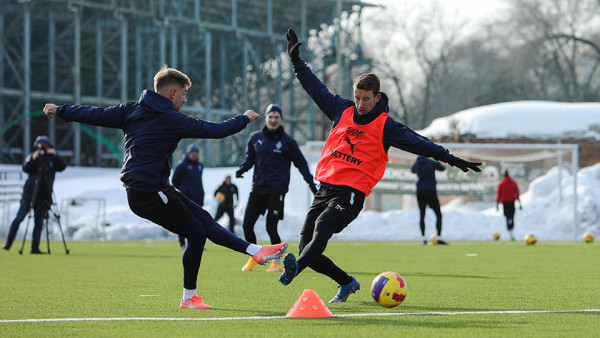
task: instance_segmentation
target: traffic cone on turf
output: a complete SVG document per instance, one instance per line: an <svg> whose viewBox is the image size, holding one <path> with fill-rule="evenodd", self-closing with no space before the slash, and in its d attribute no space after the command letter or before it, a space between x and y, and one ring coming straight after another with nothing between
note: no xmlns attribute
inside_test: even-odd
<svg viewBox="0 0 600 338"><path fill-rule="evenodd" d="M291 308L286 315L286 317L291 318L317 318L332 317L333 315L331 312L322 301L313 289L305 289L301 295L294 304Z"/></svg>

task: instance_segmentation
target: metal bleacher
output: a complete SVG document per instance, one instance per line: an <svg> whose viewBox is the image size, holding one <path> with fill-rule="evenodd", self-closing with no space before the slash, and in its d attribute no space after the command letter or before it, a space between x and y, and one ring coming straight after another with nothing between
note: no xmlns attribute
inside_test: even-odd
<svg viewBox="0 0 600 338"><path fill-rule="evenodd" d="M0 168L0 201L2 205L2 214L0 228L0 236L5 237L8 231L12 218L10 213L11 205L18 204L21 198L22 190L26 177L20 168L14 167L16 168Z"/></svg>

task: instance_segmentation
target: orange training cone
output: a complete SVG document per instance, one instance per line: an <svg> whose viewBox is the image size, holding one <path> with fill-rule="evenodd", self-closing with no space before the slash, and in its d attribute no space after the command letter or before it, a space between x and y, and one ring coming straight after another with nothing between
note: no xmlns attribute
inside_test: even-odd
<svg viewBox="0 0 600 338"><path fill-rule="evenodd" d="M317 318L332 317L333 315L331 312L322 301L313 289L305 289L301 295L294 304L291 308L286 315L286 317L291 318Z"/></svg>

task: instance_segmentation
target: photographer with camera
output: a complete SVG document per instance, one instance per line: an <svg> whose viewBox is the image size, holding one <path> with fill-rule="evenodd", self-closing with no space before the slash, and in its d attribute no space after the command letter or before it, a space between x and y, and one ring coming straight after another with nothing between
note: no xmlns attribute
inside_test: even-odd
<svg viewBox="0 0 600 338"><path fill-rule="evenodd" d="M44 220L52 204L52 192L55 175L54 173L63 171L66 167L66 163L58 154L47 136L42 135L37 137L33 145L35 150L26 156L23 165L23 170L28 176L23 188L23 192L18 212L10 227L3 249L9 250L15 238L21 223L32 207L34 211L34 227L32 235L31 254L42 254L39 248L41 234Z"/></svg>

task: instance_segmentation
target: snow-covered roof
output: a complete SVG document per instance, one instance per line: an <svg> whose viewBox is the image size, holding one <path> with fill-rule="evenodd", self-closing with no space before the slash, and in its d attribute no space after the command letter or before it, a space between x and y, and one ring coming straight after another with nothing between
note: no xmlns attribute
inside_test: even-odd
<svg viewBox="0 0 600 338"><path fill-rule="evenodd" d="M452 115L436 119L426 128L417 132L427 137L436 138L452 135L464 135L471 134L478 138L516 138L523 137L543 139L574 138L587 138L591 137L600 140L600 103L566 103L542 101L518 101L482 106L461 111Z"/></svg>

